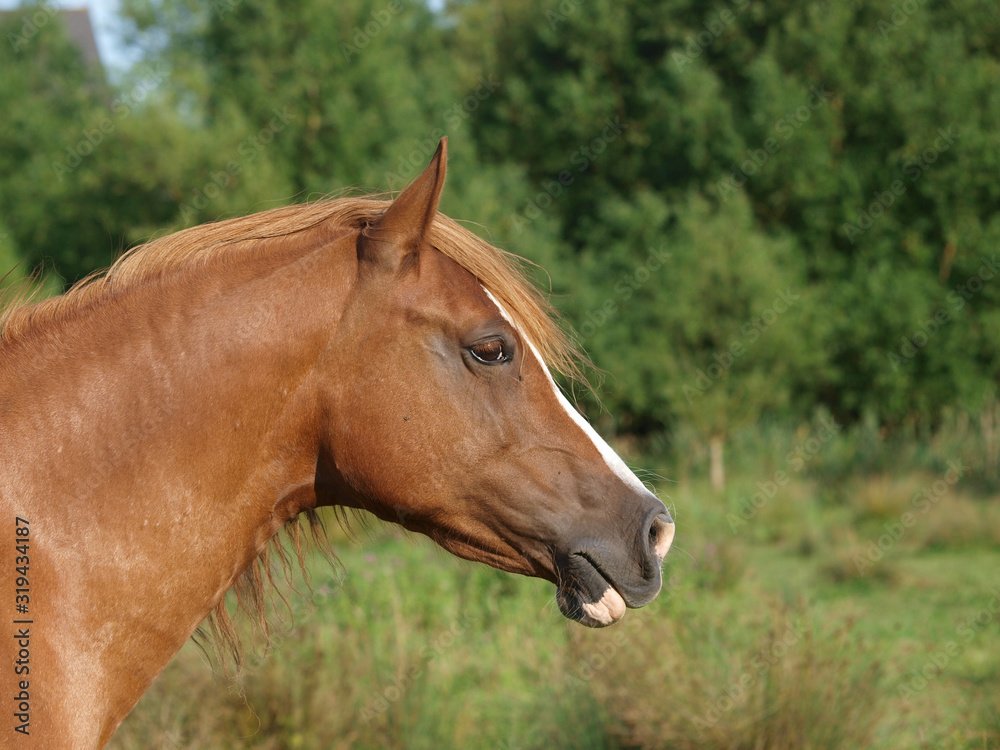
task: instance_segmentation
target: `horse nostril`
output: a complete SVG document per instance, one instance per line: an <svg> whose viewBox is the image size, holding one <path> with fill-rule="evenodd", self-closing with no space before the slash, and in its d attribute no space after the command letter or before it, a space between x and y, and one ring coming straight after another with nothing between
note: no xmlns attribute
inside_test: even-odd
<svg viewBox="0 0 1000 750"><path fill-rule="evenodd" d="M670 517L665 514L660 514L653 519L649 531L649 550L661 560L665 557L672 543L675 531L675 527Z"/></svg>

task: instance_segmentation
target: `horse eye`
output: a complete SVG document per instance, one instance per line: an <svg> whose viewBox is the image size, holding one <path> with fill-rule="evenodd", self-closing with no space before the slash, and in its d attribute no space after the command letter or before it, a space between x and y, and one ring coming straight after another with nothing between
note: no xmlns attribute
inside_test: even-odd
<svg viewBox="0 0 1000 750"><path fill-rule="evenodd" d="M475 344L469 347L471 354L479 361L486 364L498 364L506 361L510 358L505 350L503 341L499 339L493 339Z"/></svg>

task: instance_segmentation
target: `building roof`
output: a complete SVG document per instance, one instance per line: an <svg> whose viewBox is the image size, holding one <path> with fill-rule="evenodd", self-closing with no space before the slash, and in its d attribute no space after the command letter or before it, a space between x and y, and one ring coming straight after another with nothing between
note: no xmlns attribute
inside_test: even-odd
<svg viewBox="0 0 1000 750"><path fill-rule="evenodd" d="M60 10L58 14L65 24L69 38L77 44L81 51L84 61L88 64L101 66L100 56L87 7Z"/></svg>

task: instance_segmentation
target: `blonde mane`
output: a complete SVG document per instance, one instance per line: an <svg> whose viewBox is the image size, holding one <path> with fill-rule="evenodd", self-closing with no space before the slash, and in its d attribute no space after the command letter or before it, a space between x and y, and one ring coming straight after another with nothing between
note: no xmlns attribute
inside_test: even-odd
<svg viewBox="0 0 1000 750"><path fill-rule="evenodd" d="M240 262L267 252L279 241L318 227L359 231L374 223L388 207L391 201L358 197L287 206L243 217L192 227L130 249L105 271L91 274L62 295L31 304L30 293L21 293L0 312L0 350L38 334L55 331L60 323L127 292L141 293L142 289L175 274L215 263ZM525 269L526 261L489 244L450 218L438 213L431 229L429 243L472 273L503 306L519 329L535 346L548 367L569 379L586 382L582 372L583 356L559 326L551 306L530 281ZM284 570L284 577L291 585L292 559L305 571L302 527L297 518L290 521L232 586L237 608L245 611L269 644L266 602L274 602L276 565ZM210 642L228 672L230 655L238 670L241 664L243 649L224 597L195 636L200 643ZM317 548L335 562L320 519L313 510L303 514L309 522Z"/></svg>
<svg viewBox="0 0 1000 750"><path fill-rule="evenodd" d="M12 301L0 313L0 346L52 326L105 299L111 298L174 273L225 259L237 260L267 250L267 241L287 237L322 225L359 231L376 221L391 201L360 197L354 197L281 207L243 217L197 226L159 238L129 250L105 271L91 274L60 296L32 304L29 296ZM524 260L484 241L452 219L439 213L436 217L429 238L431 244L473 274L500 301L522 333L533 342L549 367L570 379L582 379L581 356L556 321L552 308L528 279Z"/></svg>

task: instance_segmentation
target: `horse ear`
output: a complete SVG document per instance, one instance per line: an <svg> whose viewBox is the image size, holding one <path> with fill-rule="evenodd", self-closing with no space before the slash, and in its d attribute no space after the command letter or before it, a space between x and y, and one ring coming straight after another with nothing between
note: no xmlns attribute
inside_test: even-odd
<svg viewBox="0 0 1000 750"><path fill-rule="evenodd" d="M358 257L360 262L371 263L385 269L395 271L399 269L407 257L417 253L435 217L446 174L447 137L441 139L436 151L427 167L390 205L383 215L373 224L363 231L358 243Z"/></svg>

